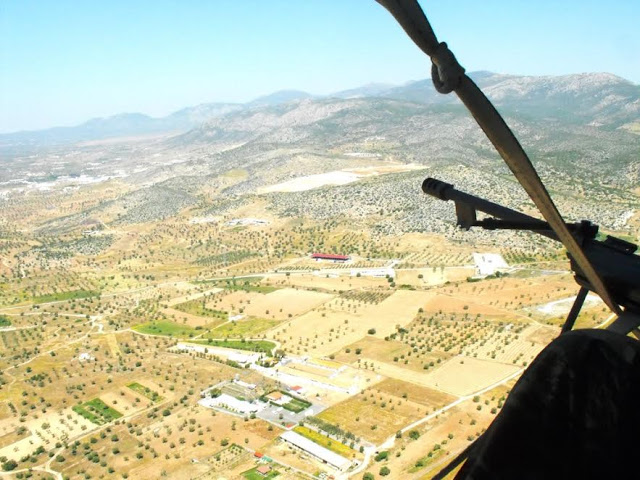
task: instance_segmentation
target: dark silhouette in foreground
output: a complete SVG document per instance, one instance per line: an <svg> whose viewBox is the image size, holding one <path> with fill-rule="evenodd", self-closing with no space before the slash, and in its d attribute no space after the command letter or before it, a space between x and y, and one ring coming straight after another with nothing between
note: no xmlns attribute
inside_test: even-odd
<svg viewBox="0 0 640 480"><path fill-rule="evenodd" d="M468 458L456 476L456 480L545 479L582 479L638 478L637 461L640 449L640 344L636 340L604 330L576 330L564 334L555 340L538 356L513 388L501 412L487 430L462 456Z"/></svg>

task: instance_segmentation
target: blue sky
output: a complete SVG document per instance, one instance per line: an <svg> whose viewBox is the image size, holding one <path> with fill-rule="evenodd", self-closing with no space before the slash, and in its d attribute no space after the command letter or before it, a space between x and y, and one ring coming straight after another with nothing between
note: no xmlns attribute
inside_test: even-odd
<svg viewBox="0 0 640 480"><path fill-rule="evenodd" d="M215 101L243 102L280 89L297 89L322 94L376 82L399 83L428 77L429 62L382 7L372 0L132 0L126 1L0 0L0 132L78 124L93 117L136 111L159 117L186 106ZM466 70L488 70L503 73L538 75L606 71L640 84L640 2L635 0L581 1L467 0L431 2L420 1L441 41L447 41Z"/></svg>

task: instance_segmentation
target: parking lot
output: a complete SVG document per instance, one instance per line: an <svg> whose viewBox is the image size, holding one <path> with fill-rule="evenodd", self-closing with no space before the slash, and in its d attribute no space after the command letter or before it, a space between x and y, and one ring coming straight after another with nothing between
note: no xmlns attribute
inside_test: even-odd
<svg viewBox="0 0 640 480"><path fill-rule="evenodd" d="M279 424L286 423L284 425L297 424L304 420L306 416L316 415L327 408L323 405L319 404L313 404L311 407L299 413L292 412L280 406L274 405L270 405L256 413L257 417L273 423Z"/></svg>

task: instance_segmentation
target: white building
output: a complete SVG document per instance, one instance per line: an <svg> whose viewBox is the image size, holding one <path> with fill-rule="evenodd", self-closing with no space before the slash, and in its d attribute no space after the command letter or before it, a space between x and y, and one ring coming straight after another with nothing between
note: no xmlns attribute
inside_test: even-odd
<svg viewBox="0 0 640 480"><path fill-rule="evenodd" d="M335 453L328 449L323 447L295 432L291 431L287 431L281 435L280 438L299 449L341 472L345 472L352 465L351 461Z"/></svg>
<svg viewBox="0 0 640 480"><path fill-rule="evenodd" d="M238 399L223 392L222 394L214 398L208 397L201 399L198 403L203 406L211 408L212 407L218 407L242 414L250 414L259 411L264 408L265 405L261 403L254 403Z"/></svg>
<svg viewBox="0 0 640 480"><path fill-rule="evenodd" d="M385 267L380 268L360 269L351 269L351 276L354 277L358 275L362 276L380 278L395 278L395 271L393 268Z"/></svg>
<svg viewBox="0 0 640 480"><path fill-rule="evenodd" d="M251 390L255 390L257 385L249 383L243 381L236 378L235 380L234 378L234 383L242 387L243 387L247 388Z"/></svg>
<svg viewBox="0 0 640 480"><path fill-rule="evenodd" d="M235 362L241 365L251 364L256 362L260 359L261 355L257 353L247 354L239 353L235 353L235 352L228 355L228 360Z"/></svg>
<svg viewBox="0 0 640 480"><path fill-rule="evenodd" d="M476 275L481 276L493 275L498 271L508 270L509 266L500 254L482 253L473 253L473 257L476 268Z"/></svg>

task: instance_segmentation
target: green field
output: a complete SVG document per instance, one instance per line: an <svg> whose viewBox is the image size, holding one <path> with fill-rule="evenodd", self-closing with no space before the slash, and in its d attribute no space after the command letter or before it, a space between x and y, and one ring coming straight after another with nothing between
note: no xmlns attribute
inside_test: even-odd
<svg viewBox="0 0 640 480"><path fill-rule="evenodd" d="M102 425L118 418L123 417L121 413L105 404L102 400L96 398L77 406L73 406L73 411L77 413L93 423L98 425Z"/></svg>
<svg viewBox="0 0 640 480"><path fill-rule="evenodd" d="M168 321L157 321L155 322L149 322L137 325L131 328L139 333L155 335L161 335L175 337L192 337L198 334L195 329L185 325L180 325L176 323Z"/></svg>
<svg viewBox="0 0 640 480"><path fill-rule="evenodd" d="M272 342L259 340L255 341L229 340L215 340L210 338L205 340L197 340L193 343L196 343L211 346L228 348L258 352L270 354L276 345Z"/></svg>
<svg viewBox="0 0 640 480"><path fill-rule="evenodd" d="M278 290L278 287L259 285L234 284L230 285L220 285L228 290L241 291L262 293L263 294L267 294Z"/></svg>
<svg viewBox="0 0 640 480"><path fill-rule="evenodd" d="M59 292L55 293L42 295L38 296L32 298L33 303L47 303L57 301L63 301L75 299L80 299L99 296L101 292L92 290L75 290L73 291Z"/></svg>
<svg viewBox="0 0 640 480"><path fill-rule="evenodd" d="M11 321L10 320L7 316L1 315L0 316L0 327L6 327L11 325Z"/></svg>
<svg viewBox="0 0 640 480"><path fill-rule="evenodd" d="M446 452L442 449L438 450L429 452L429 454L421 458L417 461L415 463L409 470L410 473L415 473L431 464Z"/></svg>
<svg viewBox="0 0 640 480"><path fill-rule="evenodd" d="M312 404L309 402L300 398L293 397L290 392L287 392L280 390L280 393L287 396L291 398L291 399L288 403L281 405L284 408L295 413L298 413L310 407ZM266 394L261 397L261 400L266 402L269 401L266 397L269 394Z"/></svg>
<svg viewBox="0 0 640 480"><path fill-rule="evenodd" d="M232 265L240 262L246 259L260 256L257 252L244 250L238 250L236 251L231 251L199 258L195 262L196 264L205 266L226 265ZM245 227L236 228L232 228L232 231L244 230Z"/></svg>
<svg viewBox="0 0 640 480"><path fill-rule="evenodd" d="M228 312L207 308L204 301L200 300L192 300L171 306L175 309L192 315L217 319L222 320L227 320L228 316Z"/></svg>
<svg viewBox="0 0 640 480"><path fill-rule="evenodd" d="M295 397L291 397L291 394L286 394L292 398L288 403L283 405L283 409L284 408L291 411L295 413L299 413L313 405L309 402Z"/></svg>
<svg viewBox="0 0 640 480"><path fill-rule="evenodd" d="M320 433L303 426L298 426L294 428L295 432L316 443L346 458L352 458L355 453L355 451L346 445L343 444L337 440L332 439Z"/></svg>
<svg viewBox="0 0 640 480"><path fill-rule="evenodd" d="M251 337L263 332L279 324L280 321L271 319L254 318L245 319L226 323L211 330L204 338L237 337L242 338Z"/></svg>
<svg viewBox="0 0 640 480"><path fill-rule="evenodd" d="M239 291L254 292L266 294L278 290L278 287L261 285L259 284L263 279L264 277L257 276L259 277L243 277L221 280L216 280L193 282L196 283L203 283L210 284L233 291Z"/></svg>
<svg viewBox="0 0 640 480"><path fill-rule="evenodd" d="M128 383L127 387L136 392L146 397L154 402L158 402L164 399L156 392L136 382L133 383L129 384Z"/></svg>

